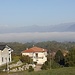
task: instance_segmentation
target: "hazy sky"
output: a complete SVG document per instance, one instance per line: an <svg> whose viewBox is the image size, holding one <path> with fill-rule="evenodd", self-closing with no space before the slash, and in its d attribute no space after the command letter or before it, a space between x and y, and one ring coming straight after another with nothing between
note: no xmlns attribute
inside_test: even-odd
<svg viewBox="0 0 75 75"><path fill-rule="evenodd" d="M9 25L11 26L14 25L12 26L17 26L32 25L50 25L62 23L75 22L75 0L0 0L0 25L9 26Z"/></svg>

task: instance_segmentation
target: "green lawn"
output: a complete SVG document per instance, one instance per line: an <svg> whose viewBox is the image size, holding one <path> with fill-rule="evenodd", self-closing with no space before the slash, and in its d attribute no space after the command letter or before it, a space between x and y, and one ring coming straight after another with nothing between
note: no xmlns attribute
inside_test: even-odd
<svg viewBox="0 0 75 75"><path fill-rule="evenodd" d="M41 71L37 72L22 72L10 74L8 75L75 75L75 67L70 67L68 68L62 68L58 69L46 70ZM7 75L5 74L1 74L0 72L0 75Z"/></svg>

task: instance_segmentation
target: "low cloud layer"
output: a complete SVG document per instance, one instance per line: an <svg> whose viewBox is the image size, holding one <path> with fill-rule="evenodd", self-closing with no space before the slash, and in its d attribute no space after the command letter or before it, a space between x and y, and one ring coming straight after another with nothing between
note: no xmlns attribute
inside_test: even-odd
<svg viewBox="0 0 75 75"><path fill-rule="evenodd" d="M40 32L42 33L38 32L32 32L34 33L27 32L29 33L12 33L0 34L0 42L30 42L35 41L33 42L47 41L54 41L52 40L59 41L75 41L75 32Z"/></svg>

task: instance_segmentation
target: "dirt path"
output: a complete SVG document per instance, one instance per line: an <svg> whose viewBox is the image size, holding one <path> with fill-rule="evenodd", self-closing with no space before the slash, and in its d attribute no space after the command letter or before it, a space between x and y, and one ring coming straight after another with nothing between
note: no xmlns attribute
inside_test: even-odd
<svg viewBox="0 0 75 75"><path fill-rule="evenodd" d="M41 69L41 65L36 65L36 68L35 66L34 71L40 71Z"/></svg>

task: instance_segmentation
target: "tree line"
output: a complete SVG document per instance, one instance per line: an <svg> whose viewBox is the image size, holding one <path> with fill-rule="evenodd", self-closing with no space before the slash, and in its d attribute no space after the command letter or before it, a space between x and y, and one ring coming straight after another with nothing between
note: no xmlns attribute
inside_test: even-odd
<svg viewBox="0 0 75 75"><path fill-rule="evenodd" d="M16 54L20 54L21 52L22 51L27 49L25 48L30 48L34 46L32 45L39 47L47 49L48 51L52 51L63 50L68 50L72 47L75 47L75 42L63 42L51 41L47 41L45 42L37 42L39 43L33 42L22 43L16 42L7 42L9 43L4 42L0 42L0 44L5 44L12 48L14 50L13 53Z"/></svg>

